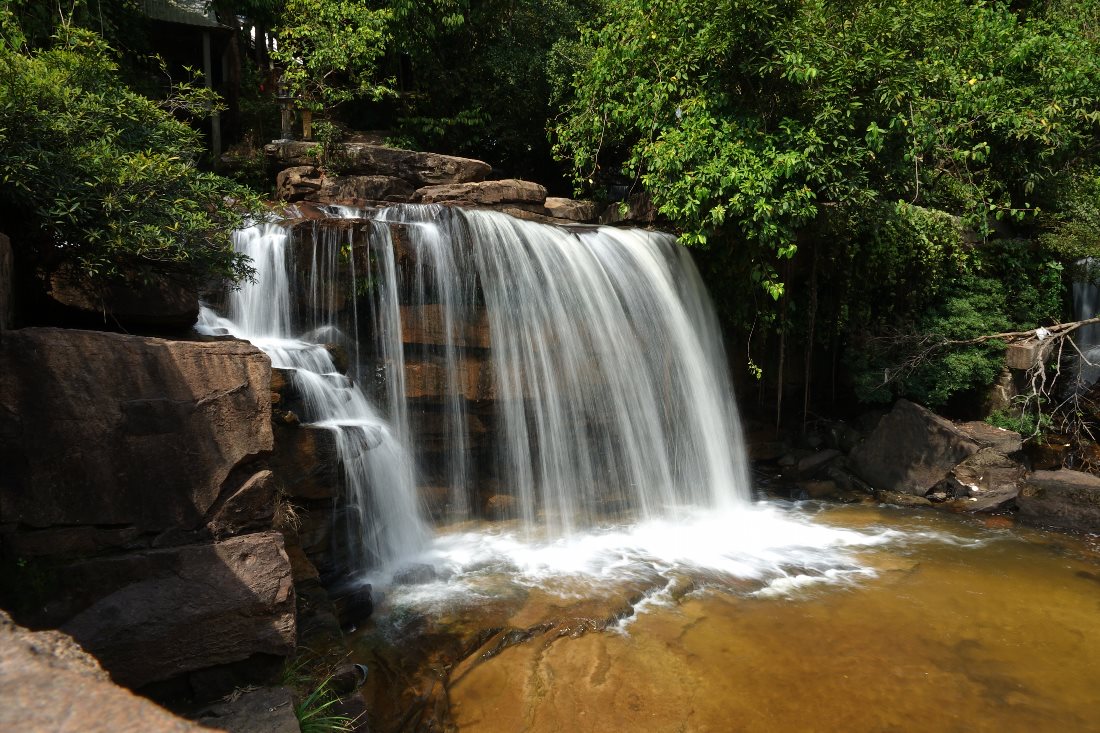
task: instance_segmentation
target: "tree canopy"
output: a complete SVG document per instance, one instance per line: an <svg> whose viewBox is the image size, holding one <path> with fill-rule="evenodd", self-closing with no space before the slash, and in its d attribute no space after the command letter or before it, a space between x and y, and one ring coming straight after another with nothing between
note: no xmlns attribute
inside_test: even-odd
<svg viewBox="0 0 1100 733"><path fill-rule="evenodd" d="M207 114L215 99L204 90L185 83L177 86L171 99L155 101L130 90L121 80L110 51L99 35L73 27L61 27L51 46L31 51L13 15L0 7L0 216L7 232L41 268L75 267L87 284L162 274L192 281L216 275L237 279L251 272L246 258L233 251L229 234L259 207L252 192L196 165L205 148L199 133L176 115Z"/></svg>
<svg viewBox="0 0 1100 733"><path fill-rule="evenodd" d="M719 299L729 318L747 327L762 320L813 348L815 340L843 350L858 390L867 398L887 399L900 392L940 405L958 391L989 383L997 372L996 344L961 351L904 373L889 368L908 361L921 338L957 339L1056 318L1061 310L1061 261L1100 252L1096 197L1100 120L1100 3L883 0L610 0L582 36L584 64L573 79L573 96L553 129L556 153L571 162L577 189L598 192L607 181L616 179L646 191L688 245L707 248ZM756 281L774 304L763 303L741 285Z"/></svg>

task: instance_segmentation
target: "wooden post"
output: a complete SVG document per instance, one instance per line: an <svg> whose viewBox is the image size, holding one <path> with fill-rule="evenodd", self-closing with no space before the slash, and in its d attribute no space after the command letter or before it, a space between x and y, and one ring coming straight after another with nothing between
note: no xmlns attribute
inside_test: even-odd
<svg viewBox="0 0 1100 733"><path fill-rule="evenodd" d="M202 35L203 53L203 68L205 85L208 90L212 89L212 68L211 39L209 31L203 31ZM219 113L213 113L211 117L211 146L215 158L220 157L222 144L221 135L221 121Z"/></svg>
<svg viewBox="0 0 1100 733"><path fill-rule="evenodd" d="M308 109L301 109L302 123L302 139L308 141L312 140L312 112Z"/></svg>

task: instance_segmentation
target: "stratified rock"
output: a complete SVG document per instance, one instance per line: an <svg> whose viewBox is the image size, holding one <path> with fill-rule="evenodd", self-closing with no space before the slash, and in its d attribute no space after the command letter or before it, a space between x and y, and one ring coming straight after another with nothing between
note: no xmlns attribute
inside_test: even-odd
<svg viewBox="0 0 1100 733"><path fill-rule="evenodd" d="M903 399L897 402L893 410L881 420L868 438L851 452L850 457L853 471L876 489L922 496L946 478L948 472L963 460L978 450L978 444L948 421L913 403Z"/></svg>
<svg viewBox="0 0 1100 733"><path fill-rule="evenodd" d="M951 507L959 511L976 512L990 512L1004 509L1011 505L1019 493L1021 481L1026 471L1021 464L992 448L983 448L963 461L951 470L944 486L955 499Z"/></svg>
<svg viewBox="0 0 1100 733"><path fill-rule="evenodd" d="M249 534L217 543L138 552L75 563L66 569L66 579L76 593L95 594L99 597L61 628L92 653L120 684L133 687L171 678L186 672L245 659L257 654L287 656L295 647L295 599L290 565L279 532Z"/></svg>
<svg viewBox="0 0 1100 733"><path fill-rule="evenodd" d="M1036 471L1026 478L1016 501L1019 511L1018 518L1026 522L1089 532L1100 532L1100 477L1091 474L1065 469L1054 471Z"/></svg>
<svg viewBox="0 0 1100 733"><path fill-rule="evenodd" d="M546 197L544 206L550 216L555 218L578 222L591 222L596 220L598 213L594 202L559 197Z"/></svg>
<svg viewBox="0 0 1100 733"><path fill-rule="evenodd" d="M300 727L295 713L293 695L290 689L283 687L272 687L246 691L230 699L204 708L197 717L197 722L214 729L237 733L300 733Z"/></svg>
<svg viewBox="0 0 1100 733"><path fill-rule="evenodd" d="M516 179L501 180L456 184L428 186L416 190L416 200L421 203L445 203L460 206L493 206L505 204L536 204L541 206L546 198L546 188L537 183Z"/></svg>
<svg viewBox="0 0 1100 733"><path fill-rule="evenodd" d="M63 525L130 526L143 532L198 529L221 493L233 470L272 449L269 358L250 344L235 341L181 342L88 331L36 328L7 332L0 350L0 484L0 516L5 522L40 528Z"/></svg>
<svg viewBox="0 0 1100 733"><path fill-rule="evenodd" d="M310 202L324 204L355 204L384 201L399 202L409 201L415 192L414 185L402 178L385 175L331 175L314 166L295 166L281 171L276 178L276 196L289 202Z"/></svg>
<svg viewBox="0 0 1100 733"><path fill-rule="evenodd" d="M482 161L472 159L406 150L362 143L339 143L334 148L334 156L339 158L342 170L349 174L389 176L403 179L417 187L438 184L471 182L484 180L491 171L491 167ZM269 144L264 148L267 159L280 168L317 165L320 155L320 144L295 141Z"/></svg>
<svg viewBox="0 0 1100 733"><path fill-rule="evenodd" d="M393 176L363 175L326 176L321 179L321 187L316 193L306 198L323 203L343 203L350 204L360 202L377 201L405 202L411 200L415 192L414 186L404 179Z"/></svg>
<svg viewBox="0 0 1100 733"><path fill-rule="evenodd" d="M449 344L460 347L490 348L490 332L486 310L478 307L464 320L452 324L453 332L448 333L445 311L441 304L400 305L401 336L403 344L412 344L434 346L445 346Z"/></svg>
<svg viewBox="0 0 1100 733"><path fill-rule="evenodd" d="M31 632L16 625L0 610L0 730L24 733L180 733L208 730L176 717L147 700L113 684L94 658L83 650L68 636L56 631Z"/></svg>
<svg viewBox="0 0 1100 733"><path fill-rule="evenodd" d="M315 194L320 190L322 182L320 170L316 166L310 165L289 167L279 172L276 178L275 197L288 202L297 202Z"/></svg>
<svg viewBox="0 0 1100 733"><path fill-rule="evenodd" d="M48 297L71 312L75 318L90 322L120 324L129 328L146 328L180 330L190 329L196 322L199 311L197 291L187 283L173 281L161 275L147 282L131 282L117 281L99 290L90 290L81 278L61 269L51 276Z"/></svg>

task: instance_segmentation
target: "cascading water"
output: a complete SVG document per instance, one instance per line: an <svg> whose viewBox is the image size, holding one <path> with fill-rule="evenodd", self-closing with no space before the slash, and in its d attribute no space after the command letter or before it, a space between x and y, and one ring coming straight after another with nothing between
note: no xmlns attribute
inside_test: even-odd
<svg viewBox="0 0 1100 733"><path fill-rule="evenodd" d="M231 295L228 320L204 310L204 323L251 340L271 355L274 366L292 369L306 403L306 420L335 433L353 518L347 540L359 560L351 566L384 586L409 563L433 565L439 580L414 592L473 596L487 573L541 586L555 577L641 577L662 586L672 568L692 568L789 587L864 574L846 549L888 541L892 532L863 533L816 526L809 516L750 506L746 460L717 324L701 280L688 254L669 235L641 230L546 226L495 213L430 206L394 206L362 219L362 210L332 209L329 221L291 224L297 238L292 248L288 228L268 223L236 233L237 247L256 262L257 279ZM324 344L337 341L356 354L351 379L338 373ZM426 525L429 513L452 523L434 538ZM476 526L464 520L510 515L519 521Z"/></svg>
<svg viewBox="0 0 1100 733"><path fill-rule="evenodd" d="M382 212L381 219L406 225L415 263L410 302L434 302L444 338L448 432L454 437L450 457L452 516L465 517L474 502L468 491L469 460L464 440L466 419L458 385L466 379L455 346L463 326L483 310L487 317L495 396L500 427L492 474L515 500L524 524L556 537L598 524L601 517L626 515L640 520L665 515L675 506L726 507L749 496L740 433L717 326L694 264L670 235L645 231L589 228L574 230L534 224L493 212L444 210L439 207L395 207Z"/></svg>
<svg viewBox="0 0 1100 733"><path fill-rule="evenodd" d="M275 368L289 369L305 405L305 418L315 426L333 431L348 497L347 539L350 569L359 572L374 564L392 564L423 549L429 535L415 491L413 466L405 451L404 436L383 419L355 383L336 369L332 356L323 344L341 340L335 317L336 301L344 295L337 290L337 259L342 243L334 238L318 239L313 249L308 290L309 333L294 337L294 274L289 231L276 223L264 223L234 233L235 248L251 258L256 271L255 279L229 294L229 318L220 318L208 308L201 309L199 329L213 334L221 330L250 341L268 354ZM357 310L352 320L358 322Z"/></svg>

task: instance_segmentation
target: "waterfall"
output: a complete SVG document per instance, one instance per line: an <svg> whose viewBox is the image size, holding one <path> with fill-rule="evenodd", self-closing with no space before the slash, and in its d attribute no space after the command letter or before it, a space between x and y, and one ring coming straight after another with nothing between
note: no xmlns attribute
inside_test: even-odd
<svg viewBox="0 0 1100 733"><path fill-rule="evenodd" d="M236 233L236 248L252 257L258 276L231 295L227 320L204 311L206 326L218 325L266 350L275 366L292 369L308 406L306 420L335 432L350 501L360 510L362 538L349 538L368 564L392 564L412 555L427 537L421 494L431 488L432 513L455 521L487 515L486 497L503 497L528 533L561 538L599 525L669 517L684 509L732 509L748 500L749 482L725 356L713 310L692 259L671 235L650 231L587 227L559 227L523 221L496 212L400 205L348 222L368 212L334 209L327 214L345 220L295 225L299 253L308 253L308 277L298 278L288 228L268 223ZM338 373L322 343L341 341L355 355L351 379ZM340 301L351 298L341 318L335 316Z"/></svg>
<svg viewBox="0 0 1100 733"><path fill-rule="evenodd" d="M1072 284L1072 294L1075 320L1084 320L1100 315L1100 286L1095 282L1097 264L1091 257L1076 262L1080 273ZM1073 337L1082 355L1078 360L1078 389L1087 389L1100 380L1100 365L1100 351L1100 324L1093 324L1079 328Z"/></svg>
<svg viewBox="0 0 1100 733"><path fill-rule="evenodd" d="M394 564L422 549L429 536L414 484L414 466L406 453L407 433L387 422L366 397L357 383L338 371L326 344L347 341L339 328L336 315L338 301L347 296L340 289L339 259L345 242L325 228L314 229L308 280L306 318L295 318L295 259L292 255L290 231L277 223L263 223L233 233L234 248L250 257L256 271L254 280L229 293L228 318L221 318L205 306L200 313L199 330L212 334L221 330L251 342L270 356L274 368L288 369L305 406L304 419L313 426L332 431L347 493L346 541L349 548L350 570L360 572L374 564ZM353 293L356 281L353 259L348 257ZM294 324L302 321L309 329L296 337ZM358 311L353 309L352 325L358 325ZM357 350L358 338L350 339Z"/></svg>

